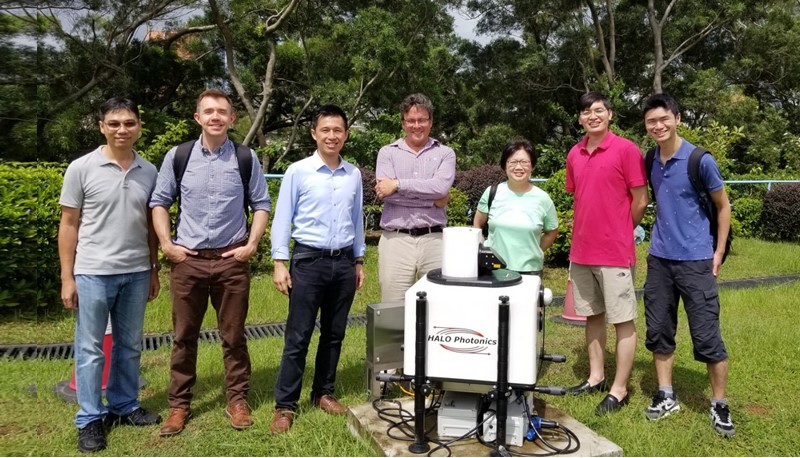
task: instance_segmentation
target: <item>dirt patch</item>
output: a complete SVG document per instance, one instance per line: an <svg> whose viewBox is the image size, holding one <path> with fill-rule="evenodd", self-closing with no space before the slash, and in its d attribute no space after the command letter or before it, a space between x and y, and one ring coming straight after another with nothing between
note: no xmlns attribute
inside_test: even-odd
<svg viewBox="0 0 800 458"><path fill-rule="evenodd" d="M771 414L772 408L768 406L760 404L749 404L744 407L745 411L753 415L761 417L766 417Z"/></svg>
<svg viewBox="0 0 800 458"><path fill-rule="evenodd" d="M15 425L0 425L0 437L1 437L18 434L22 432L22 428L19 427Z"/></svg>

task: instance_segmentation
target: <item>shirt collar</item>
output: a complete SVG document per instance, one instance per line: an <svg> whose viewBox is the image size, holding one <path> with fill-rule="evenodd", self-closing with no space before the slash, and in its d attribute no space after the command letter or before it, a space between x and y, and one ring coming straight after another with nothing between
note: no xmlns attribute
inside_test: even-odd
<svg viewBox="0 0 800 458"><path fill-rule="evenodd" d="M314 170L318 170L324 167L329 170L334 171L342 169L349 174L352 170L353 166L342 158L340 154L339 159L339 165L335 170L331 170L321 157L319 151L315 150L314 154L310 157Z"/></svg>
<svg viewBox="0 0 800 458"><path fill-rule="evenodd" d="M607 150L610 146L613 141L617 138L616 134L609 130L601 142L594 151L594 152ZM587 147L589 139L589 135L585 135L580 144L581 150L588 151Z"/></svg>
<svg viewBox="0 0 800 458"><path fill-rule="evenodd" d="M93 153L93 159L98 165L103 166L110 164L118 165L118 164L103 154L102 150L103 146L99 146ZM134 168L141 167L143 163L143 158L133 149L134 159L130 168Z"/></svg>
<svg viewBox="0 0 800 458"><path fill-rule="evenodd" d="M220 146L217 151L212 151L205 149L202 142L203 138L202 133L197 141L197 146L201 152L205 151L209 151L209 153L214 154L218 154L221 156L234 149L232 140L228 137Z"/></svg>
<svg viewBox="0 0 800 458"><path fill-rule="evenodd" d="M405 138L400 138L390 145L414 154L420 154L425 151L429 149L439 145L440 143L439 141L431 137L429 137L425 145L420 149L419 153L416 152L406 143Z"/></svg>

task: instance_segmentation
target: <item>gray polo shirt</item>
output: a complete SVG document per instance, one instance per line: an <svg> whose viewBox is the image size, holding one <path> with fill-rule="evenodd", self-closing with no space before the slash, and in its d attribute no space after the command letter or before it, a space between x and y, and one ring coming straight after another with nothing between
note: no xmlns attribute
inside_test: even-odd
<svg viewBox="0 0 800 458"><path fill-rule="evenodd" d="M156 167L136 154L132 166L126 171L103 155L100 148L73 161L66 170L59 205L81 210L74 274L107 275L139 272L150 269L147 216L150 196L155 186L157 175Z"/></svg>

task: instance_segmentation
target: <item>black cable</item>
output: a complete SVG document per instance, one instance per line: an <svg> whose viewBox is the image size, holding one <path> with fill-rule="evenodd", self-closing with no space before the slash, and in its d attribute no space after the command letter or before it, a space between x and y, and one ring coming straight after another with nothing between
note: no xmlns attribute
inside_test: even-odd
<svg viewBox="0 0 800 458"><path fill-rule="evenodd" d="M387 436L393 440L410 442L415 440L414 429L412 424L415 419L415 415L402 407L402 403L396 400L379 398L372 402L373 407L380 419L389 424L386 431ZM436 396L432 397L430 406L426 407L425 414L426 418L431 415L436 413L435 407L441 404L443 393L440 391ZM384 402L394 404L394 406L382 408L378 407L379 404ZM395 429L399 430L405 437L396 436L391 433ZM425 433L426 436L433 432L435 426L433 424Z"/></svg>

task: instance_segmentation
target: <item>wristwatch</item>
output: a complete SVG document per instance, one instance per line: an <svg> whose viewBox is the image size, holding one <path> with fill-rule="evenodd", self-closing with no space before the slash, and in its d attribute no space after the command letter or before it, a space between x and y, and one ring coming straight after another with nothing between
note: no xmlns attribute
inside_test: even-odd
<svg viewBox="0 0 800 458"><path fill-rule="evenodd" d="M364 260L362 259L356 259L355 262L356 265L364 265Z"/></svg>
<svg viewBox="0 0 800 458"><path fill-rule="evenodd" d="M160 263L156 262L157 263L152 263L150 267L152 271L153 270L157 270L156 271L160 270L161 266Z"/></svg>

